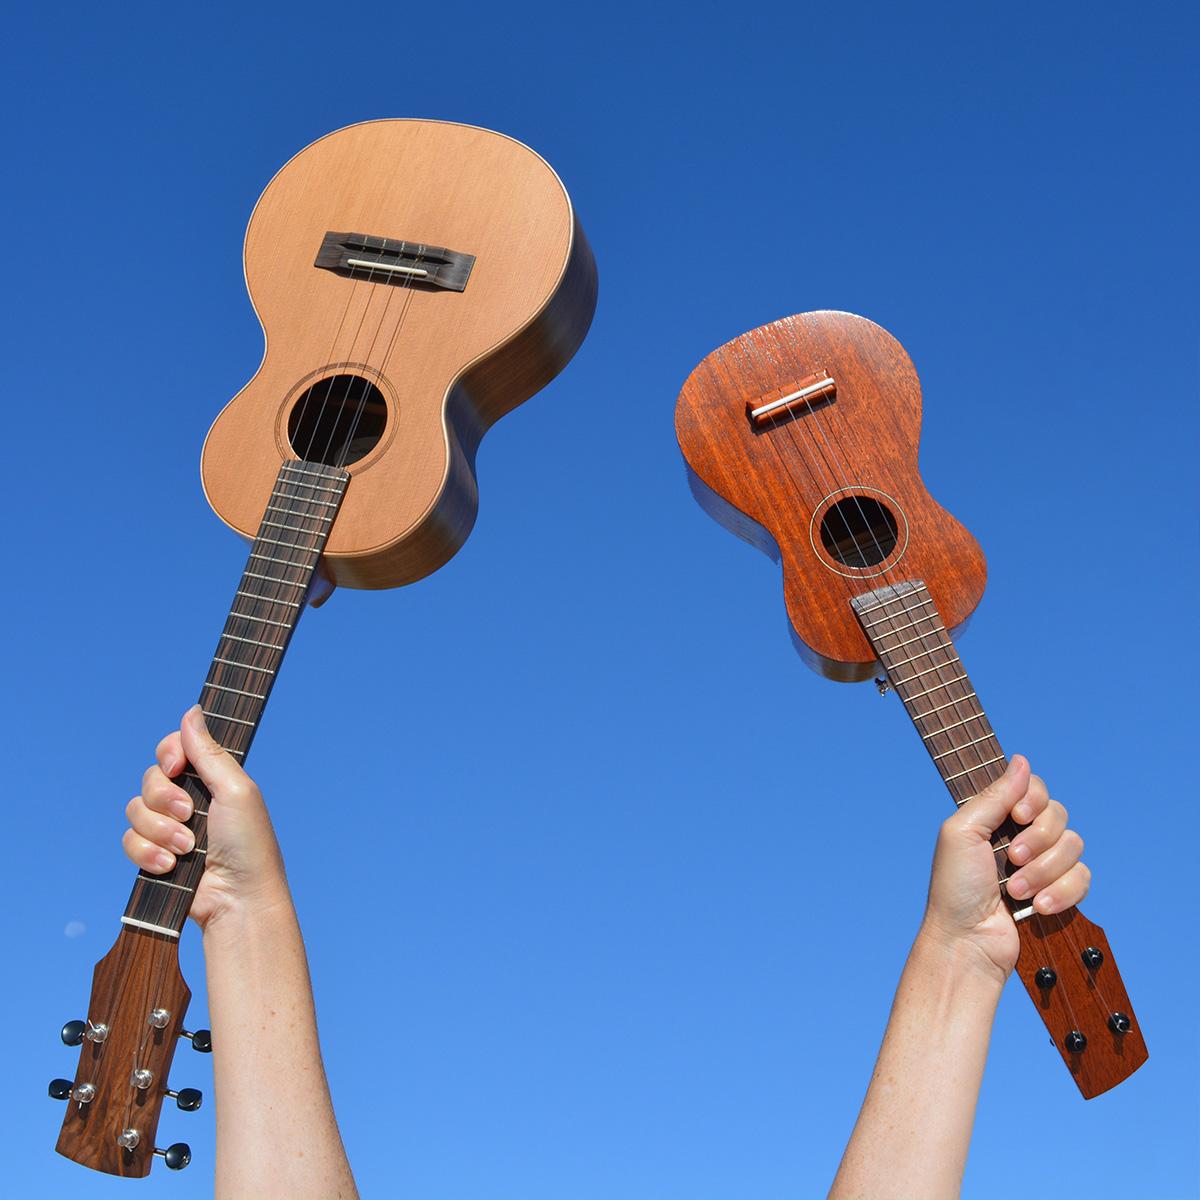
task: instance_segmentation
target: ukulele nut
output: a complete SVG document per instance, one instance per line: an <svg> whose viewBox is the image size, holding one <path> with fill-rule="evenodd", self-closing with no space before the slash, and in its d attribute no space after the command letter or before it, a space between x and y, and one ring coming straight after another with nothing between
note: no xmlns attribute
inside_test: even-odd
<svg viewBox="0 0 1200 1200"><path fill-rule="evenodd" d="M127 1151L132 1151L137 1147L140 1141L140 1134L136 1129L128 1128L122 1131L117 1137L117 1144Z"/></svg>

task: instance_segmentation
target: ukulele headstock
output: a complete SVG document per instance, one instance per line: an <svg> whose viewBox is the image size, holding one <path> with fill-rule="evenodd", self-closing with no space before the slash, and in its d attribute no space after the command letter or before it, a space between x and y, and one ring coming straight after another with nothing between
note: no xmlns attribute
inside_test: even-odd
<svg viewBox="0 0 1200 1200"><path fill-rule="evenodd" d="M924 578L949 630L964 622L982 598L987 566L976 540L927 492L917 466L922 400L917 372L900 343L872 321L844 312L814 312L786 318L751 331L715 350L695 368L681 391L676 410L676 431L695 497L716 520L782 563L786 608L798 649L809 665L833 680L863 680L872 676L876 658L846 600L898 578Z"/></svg>
<svg viewBox="0 0 1200 1200"><path fill-rule="evenodd" d="M96 964L86 1020L68 1022L62 1029L63 1042L82 1047L74 1080L56 1079L50 1084L50 1096L67 1102L67 1110L55 1149L79 1164L114 1175L138 1177L148 1175L155 1155L163 1157L168 1167L179 1170L190 1162L190 1150L182 1141L160 1151L155 1143L163 1101L171 1097L185 1112L200 1107L201 1095L194 1089L169 1090L168 1077L178 1038L191 1037L195 1049L206 1050L212 1045L206 1033L187 1034L183 1022L191 995L179 969L177 940L165 935L125 926L108 954Z"/></svg>

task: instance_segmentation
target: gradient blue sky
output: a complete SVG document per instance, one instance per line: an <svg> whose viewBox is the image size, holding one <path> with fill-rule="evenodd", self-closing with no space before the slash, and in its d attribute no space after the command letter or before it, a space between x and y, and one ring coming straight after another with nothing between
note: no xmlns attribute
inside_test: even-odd
<svg viewBox="0 0 1200 1200"><path fill-rule="evenodd" d="M561 379L490 432L480 453L481 516L466 548L435 577L399 592L342 593L303 622L251 761L276 816L311 954L326 1058L349 1151L366 1196L456 1200L769 1200L822 1194L853 1122L925 889L929 849L949 803L896 701L811 675L789 647L776 567L707 520L689 497L671 426L677 388L703 354L750 327L799 310L842 307L874 318L903 341L921 372L926 400L922 468L933 493L977 534L989 556L992 582L961 649L1008 749L1029 753L1086 837L1096 881L1086 911L1107 928L1152 1050L1149 1065L1114 1093L1083 1104L1017 987L1001 1003L967 1179L968 1196L1187 1197L1197 1195L1197 1072L1193 744L1197 353L1196 16L1190 5L536 5L409 5L28 6L5 24L7 420L7 761L3 1122L7 1195L201 1197L211 1192L212 1112L165 1114L159 1141L190 1139L194 1165L135 1186L90 1174L52 1154L60 1113L44 1084L74 1067L56 1028L83 1012L92 965L112 943L131 877L118 848L123 809L156 740L195 697L245 552L204 505L196 463L207 424L258 365L262 338L242 288L241 236L256 195L287 156L332 128L373 116L435 116L502 129L544 153L571 189L602 270L601 304L590 339ZM206 1012L199 938L183 943L196 1025ZM173 1082L211 1090L210 1061L183 1050Z"/></svg>

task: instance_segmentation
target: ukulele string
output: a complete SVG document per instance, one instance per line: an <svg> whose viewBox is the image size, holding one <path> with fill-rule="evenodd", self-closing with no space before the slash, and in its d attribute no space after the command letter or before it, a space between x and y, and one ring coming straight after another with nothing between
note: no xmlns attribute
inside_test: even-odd
<svg viewBox="0 0 1200 1200"><path fill-rule="evenodd" d="M864 528L870 532L880 562L886 561L887 557L875 534L873 526L866 518L857 494L847 487L831 464L829 457L833 452L825 433L824 422L818 419L818 410L806 396L804 402L808 415L807 423L815 428L820 438L823 447L820 451L820 455L837 486L824 494L833 495L839 492L852 496ZM967 772L967 777L983 767L983 763L969 764L963 759L964 750L974 749L976 757L982 760L983 755L979 745L959 748L952 748L959 767ZM857 554L865 562L866 558L843 509L838 509L839 515ZM789 421L788 437L801 462L808 464L808 457L801 448L794 432L794 421ZM950 710L958 721L962 718L958 706L965 700L951 697ZM895 568L896 562L889 567L883 567L875 576L880 577L885 584L889 583L888 577L889 571ZM854 576L850 577L842 576L845 580L849 599L854 597L853 579L862 577ZM983 713L987 727L986 735L995 741L995 733L989 718ZM777 447L773 447L776 451L784 468L785 474L791 475L782 456ZM1049 914L1058 917L1059 928L1067 927L1062 914ZM895 618L885 612L884 618L894 628ZM782 366L775 354L768 352L769 356L777 367ZM1046 914L1035 913L1030 918L1039 920L1039 929L1041 926L1041 920ZM1052 944L1047 943L1052 962L1056 961ZM777 428L781 423L778 418L773 418L771 429ZM937 678L941 679L942 665L934 672ZM839 446L843 462L848 462L844 450ZM832 438L837 441L835 429ZM930 656L938 651L929 651ZM799 487L795 488L799 495Z"/></svg>

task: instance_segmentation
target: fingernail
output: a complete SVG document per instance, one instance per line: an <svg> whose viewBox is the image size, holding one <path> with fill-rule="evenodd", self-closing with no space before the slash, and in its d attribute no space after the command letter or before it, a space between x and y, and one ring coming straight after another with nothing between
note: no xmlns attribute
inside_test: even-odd
<svg viewBox="0 0 1200 1200"><path fill-rule="evenodd" d="M1015 876L1009 879L1007 887L1008 894L1016 899L1024 898L1028 891L1028 886L1025 880L1019 876Z"/></svg>
<svg viewBox="0 0 1200 1200"><path fill-rule="evenodd" d="M203 709L198 702L190 708L185 715L199 731L207 732Z"/></svg>
<svg viewBox="0 0 1200 1200"><path fill-rule="evenodd" d="M1034 903L1036 907L1043 912L1049 912L1053 905L1053 900L1050 895L1045 894L1038 896Z"/></svg>
<svg viewBox="0 0 1200 1200"><path fill-rule="evenodd" d="M174 857L165 851L158 851L153 858L153 865L163 871L169 870L174 864Z"/></svg>
<svg viewBox="0 0 1200 1200"><path fill-rule="evenodd" d="M1009 847L1007 852L1010 860L1021 865L1029 858L1029 848L1024 844L1014 844Z"/></svg>
<svg viewBox="0 0 1200 1200"><path fill-rule="evenodd" d="M187 800L175 799L171 801L169 806L171 814L181 821L186 821L191 817L193 809L192 803Z"/></svg>
<svg viewBox="0 0 1200 1200"><path fill-rule="evenodd" d="M181 830L172 835L171 842L181 853L186 853L190 852L194 845L194 838L190 831L185 830Z"/></svg>
<svg viewBox="0 0 1200 1200"><path fill-rule="evenodd" d="M1013 815L1016 820L1020 822L1027 822L1031 816L1030 806L1022 801L1013 809Z"/></svg>

